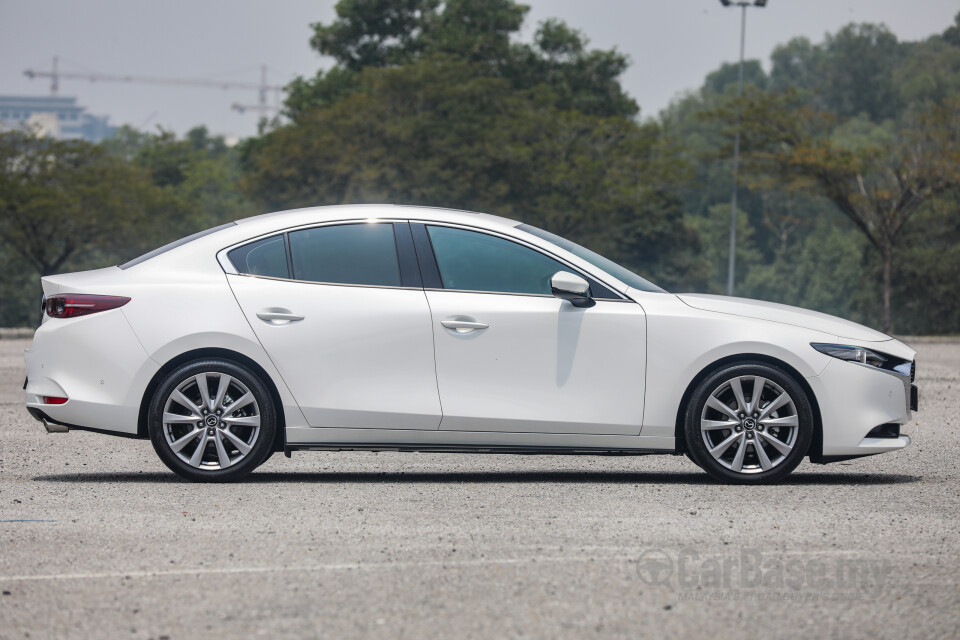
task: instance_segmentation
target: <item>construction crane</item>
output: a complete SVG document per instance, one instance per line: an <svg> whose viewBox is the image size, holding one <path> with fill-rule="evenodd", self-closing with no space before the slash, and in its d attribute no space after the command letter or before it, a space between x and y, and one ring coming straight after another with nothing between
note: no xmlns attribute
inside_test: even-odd
<svg viewBox="0 0 960 640"><path fill-rule="evenodd" d="M187 86L218 88L222 90L258 90L258 103L254 105L232 104L231 108L241 113L250 110L264 113L279 110L279 97L285 88L278 85L268 85L267 80L267 69L265 65L261 65L261 78L260 83L236 81L221 81L197 78L173 78L111 74L90 72L65 72L59 70L58 57L54 57L51 71L27 69L22 73L30 79L43 78L51 78L50 90L52 96L57 96L61 79L87 80L93 82L141 83L148 84ZM274 93L274 104L268 103L268 93Z"/></svg>

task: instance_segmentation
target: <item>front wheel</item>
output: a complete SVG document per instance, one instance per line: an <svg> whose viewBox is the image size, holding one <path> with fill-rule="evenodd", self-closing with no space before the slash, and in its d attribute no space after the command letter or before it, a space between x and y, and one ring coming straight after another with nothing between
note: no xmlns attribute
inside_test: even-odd
<svg viewBox="0 0 960 640"><path fill-rule="evenodd" d="M778 368L760 363L741 363L722 368L708 376L697 386L690 398L685 417L685 436L689 457L715 479L730 483L760 484L780 480L796 468L809 449L814 426L811 404L805 392L790 374Z"/></svg>
<svg viewBox="0 0 960 640"><path fill-rule="evenodd" d="M242 479L270 456L276 427L276 412L271 395L259 377L244 367L226 360L206 359L186 364L171 372L159 385L151 401L148 424L151 441L159 457L172 470L182 477L195 481L229 482Z"/></svg>

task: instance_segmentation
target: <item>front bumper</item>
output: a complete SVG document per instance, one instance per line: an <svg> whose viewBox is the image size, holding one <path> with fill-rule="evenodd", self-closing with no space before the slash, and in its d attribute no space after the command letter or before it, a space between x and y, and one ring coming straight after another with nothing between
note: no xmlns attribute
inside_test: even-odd
<svg viewBox="0 0 960 640"><path fill-rule="evenodd" d="M822 422L822 449L812 454L826 459L856 457L899 450L910 444L910 438L904 434L894 438L867 436L878 426L887 424L906 425L912 421L912 411L917 407L917 393L910 376L840 360L832 360L819 376L807 378L819 405Z"/></svg>

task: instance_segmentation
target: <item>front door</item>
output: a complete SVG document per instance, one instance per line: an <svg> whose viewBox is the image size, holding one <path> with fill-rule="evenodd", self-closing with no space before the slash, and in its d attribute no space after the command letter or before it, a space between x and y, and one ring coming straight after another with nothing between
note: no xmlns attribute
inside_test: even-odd
<svg viewBox="0 0 960 640"><path fill-rule="evenodd" d="M550 295L550 277L558 271L576 270L531 247L491 234L448 226L430 225L426 227L439 272L440 286L426 290L432 314L435 340L437 377L443 411L442 430L639 435L643 413L645 372L645 315L640 305L628 300L600 300L591 308L580 308Z"/></svg>

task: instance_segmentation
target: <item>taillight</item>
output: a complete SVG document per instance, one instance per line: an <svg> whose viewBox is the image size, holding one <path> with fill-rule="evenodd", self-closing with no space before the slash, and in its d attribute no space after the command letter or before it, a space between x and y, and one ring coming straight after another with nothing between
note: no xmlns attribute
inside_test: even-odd
<svg viewBox="0 0 960 640"><path fill-rule="evenodd" d="M64 294L46 298L45 307L46 314L52 318L69 318L87 315L120 307L131 301L129 297L97 295L74 294Z"/></svg>
<svg viewBox="0 0 960 640"><path fill-rule="evenodd" d="M42 396L41 399L44 404L49 404L56 405L65 404L69 398L63 397Z"/></svg>

